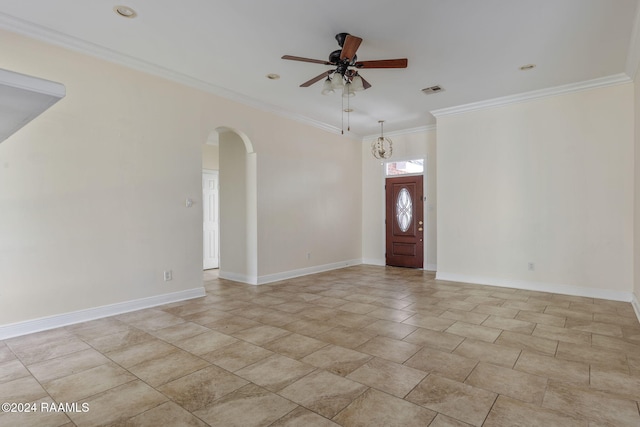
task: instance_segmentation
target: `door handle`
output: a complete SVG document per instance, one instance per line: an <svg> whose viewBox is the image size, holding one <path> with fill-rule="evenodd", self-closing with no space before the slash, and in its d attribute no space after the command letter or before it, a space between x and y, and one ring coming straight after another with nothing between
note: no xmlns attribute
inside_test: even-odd
<svg viewBox="0 0 640 427"><path fill-rule="evenodd" d="M423 231L423 229L424 228L420 227L419 226L418 231Z"/></svg>
<svg viewBox="0 0 640 427"><path fill-rule="evenodd" d="M421 220L419 221L418 222L419 225L423 225L423 221Z"/></svg>

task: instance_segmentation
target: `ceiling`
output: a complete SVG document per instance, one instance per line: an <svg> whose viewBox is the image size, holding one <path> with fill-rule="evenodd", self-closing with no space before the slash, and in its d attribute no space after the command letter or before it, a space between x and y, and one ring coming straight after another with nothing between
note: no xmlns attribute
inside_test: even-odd
<svg viewBox="0 0 640 427"><path fill-rule="evenodd" d="M282 60L282 54L327 60L330 52L340 48L333 36L343 31L364 39L357 52L358 60L408 58L407 69L361 69L361 75L373 86L349 100L351 134L356 138L379 133L378 120L385 120L385 132L419 129L436 123L430 111L625 73L638 0L473 0L362 0L313 2L289 0L188 0L180 1L158 0L2 0L0 7L0 28L8 29L182 81L258 107L337 131L342 127L342 98L337 94L321 96L322 81L304 89L298 85L331 68L324 65ZM130 20L117 15L112 8L120 4L133 8L138 16ZM443 91L426 96L420 89L440 84ZM536 64L532 70L520 71L521 65ZM275 72L280 78L272 81L265 76Z"/></svg>

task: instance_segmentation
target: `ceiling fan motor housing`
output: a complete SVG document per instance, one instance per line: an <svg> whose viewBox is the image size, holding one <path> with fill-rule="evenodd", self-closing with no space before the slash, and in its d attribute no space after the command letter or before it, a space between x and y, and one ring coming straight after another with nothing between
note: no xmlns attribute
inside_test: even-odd
<svg viewBox="0 0 640 427"><path fill-rule="evenodd" d="M347 36L351 34L347 33L339 33L337 34L336 34L335 38L337 41L340 47L342 48L344 44L344 42Z"/></svg>
<svg viewBox="0 0 640 427"><path fill-rule="evenodd" d="M341 74L344 74L349 66L354 66L357 60L357 55L354 54L352 59L350 61L348 58L340 59L341 54L343 50L334 50L329 56L329 62L337 65L337 70L335 70Z"/></svg>
<svg viewBox="0 0 640 427"><path fill-rule="evenodd" d="M329 62L334 63L339 63L340 61L341 49L331 52L331 53L329 56Z"/></svg>

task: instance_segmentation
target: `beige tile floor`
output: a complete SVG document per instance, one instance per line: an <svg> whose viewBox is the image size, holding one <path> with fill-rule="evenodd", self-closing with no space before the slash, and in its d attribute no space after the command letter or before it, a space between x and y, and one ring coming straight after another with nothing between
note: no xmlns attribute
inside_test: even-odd
<svg viewBox="0 0 640 427"><path fill-rule="evenodd" d="M432 272L369 266L357 266L256 287L220 280L212 272L205 272L206 297L29 335L0 342L0 402L35 403L38 413L0 413L1 426L302 426L640 426L640 325L629 303L434 280ZM42 412L40 404L78 403L77 409L66 413Z"/></svg>

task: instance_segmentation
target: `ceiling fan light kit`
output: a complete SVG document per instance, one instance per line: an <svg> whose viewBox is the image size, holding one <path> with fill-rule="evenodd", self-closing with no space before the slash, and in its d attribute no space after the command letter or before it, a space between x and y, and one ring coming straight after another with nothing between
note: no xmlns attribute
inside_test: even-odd
<svg viewBox="0 0 640 427"><path fill-rule="evenodd" d="M332 87L337 90L339 90L343 88L345 84L343 75L338 74L336 73L335 72L331 78L332 83Z"/></svg>
<svg viewBox="0 0 640 427"><path fill-rule="evenodd" d="M328 95L335 92L334 91L334 90L332 82L329 76L324 82L322 91L321 92L322 95Z"/></svg>
<svg viewBox="0 0 640 427"><path fill-rule="evenodd" d="M308 87L324 79L321 94L326 95L342 89L342 97L347 99L354 96L356 92L366 90L372 86L360 75L358 70L364 68L406 68L408 63L407 58L364 61L358 61L356 53L363 39L346 33L339 33L335 37L341 49L331 52L327 61L289 55L284 55L281 59L313 63L335 67L301 84L300 87Z"/></svg>
<svg viewBox="0 0 640 427"><path fill-rule="evenodd" d="M355 91L353 87L351 82L347 82L344 86L343 88L343 92L342 96L346 98L349 98L355 96Z"/></svg>
<svg viewBox="0 0 640 427"><path fill-rule="evenodd" d="M354 92L355 90L356 92L365 90L364 83L363 85L363 80L356 72L356 74L351 80L351 86Z"/></svg>

